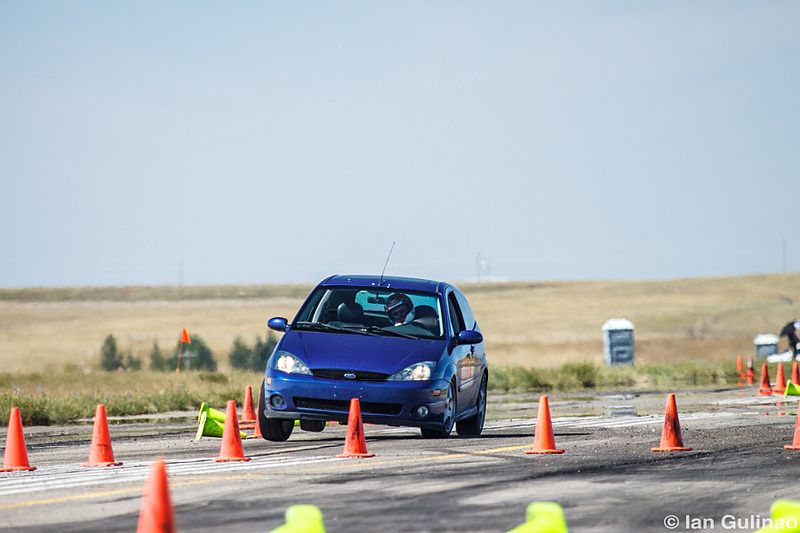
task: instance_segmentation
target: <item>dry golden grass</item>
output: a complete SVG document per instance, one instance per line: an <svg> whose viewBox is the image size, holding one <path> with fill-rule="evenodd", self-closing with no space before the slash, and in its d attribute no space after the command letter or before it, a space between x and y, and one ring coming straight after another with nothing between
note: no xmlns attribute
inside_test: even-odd
<svg viewBox="0 0 800 533"><path fill-rule="evenodd" d="M570 361L602 362L601 325L609 317L627 317L636 323L637 361L649 363L695 360L721 361L753 352L752 337L759 332L777 332L784 323L800 315L800 274L656 281L619 281L485 284L461 286L469 298L486 337L491 363L530 366L555 366ZM59 370L68 362L85 368L96 364L103 337L113 332L120 347L146 359L153 341L157 339L163 350L172 348L182 326L206 339L224 370L227 365L227 354L235 337L241 335L251 342L256 335L265 335L265 318L278 315L292 317L310 286L259 286L177 287L150 287L0 290L0 372Z"/></svg>
<svg viewBox="0 0 800 533"><path fill-rule="evenodd" d="M634 321L636 327L637 361L659 363L675 360L719 360L753 352L752 337L759 332L778 332L784 323L800 315L800 274L660 281L511 284L506 287L476 286L466 288L489 342L491 354L505 363L526 365L557 364L570 360L600 361L602 356L601 326L608 317L626 317Z"/></svg>
<svg viewBox="0 0 800 533"><path fill-rule="evenodd" d="M177 377L174 372L105 372L97 370L81 370L73 367L61 372L51 372L26 374L14 373L0 373L0 426L8 420L11 406L19 406L25 425L63 423L77 419L91 417L98 403L103 403L109 415L121 416L182 410L194 410L204 401L222 410L228 399L235 399L241 410L246 385L251 385L256 395L263 379L263 372L232 372L224 373L183 372Z"/></svg>

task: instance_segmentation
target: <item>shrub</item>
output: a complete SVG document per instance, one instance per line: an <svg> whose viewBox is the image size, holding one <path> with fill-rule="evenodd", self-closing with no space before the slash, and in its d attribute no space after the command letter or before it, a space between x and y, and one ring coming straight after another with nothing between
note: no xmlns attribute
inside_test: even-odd
<svg viewBox="0 0 800 533"><path fill-rule="evenodd" d="M125 357L124 364L124 369L131 371L136 371L141 370L142 366L142 362L141 358L136 357L131 354L133 353L127 353Z"/></svg>
<svg viewBox="0 0 800 533"><path fill-rule="evenodd" d="M261 371L265 369L267 361L276 347L278 341L271 331L262 343L260 337L256 337L256 343L254 347L251 361L250 370Z"/></svg>
<svg viewBox="0 0 800 533"><path fill-rule="evenodd" d="M115 371L122 367L122 355L118 352L116 340L113 335L109 334L104 341L101 350L101 355L100 366L102 370L109 371Z"/></svg>
<svg viewBox="0 0 800 533"><path fill-rule="evenodd" d="M236 337L229 355L229 362L232 368L237 369L246 369L250 366L253 356L253 349L246 345L246 344L241 337Z"/></svg>
<svg viewBox="0 0 800 533"><path fill-rule="evenodd" d="M189 366L191 370L205 370L213 372L217 370L217 363L212 352L203 339L197 335L190 335L191 343L186 347L186 351L191 355ZM179 341L174 349L173 356L168 360L169 368L177 368L177 360L179 351L183 348ZM181 368L184 368L187 364L182 357L181 364Z"/></svg>
<svg viewBox="0 0 800 533"><path fill-rule="evenodd" d="M167 367L167 361L160 349L157 341L154 341L152 349L150 353L150 358L149 369L155 371L161 371L170 370Z"/></svg>
<svg viewBox="0 0 800 533"><path fill-rule="evenodd" d="M225 374L214 372L204 372L199 374L200 381L212 383L226 384L229 382L229 378Z"/></svg>
<svg viewBox="0 0 800 533"><path fill-rule="evenodd" d="M229 361L232 367L236 369L245 370L264 371L267 359L269 358L277 344L277 338L270 332L264 340L257 336L253 347L248 346L240 337L236 338L229 354Z"/></svg>
<svg viewBox="0 0 800 533"><path fill-rule="evenodd" d="M594 388L598 382L597 378L598 370L596 366L588 362L579 362L577 363L567 363L561 366L560 369L561 373L572 378L578 383L580 387L587 388ZM565 381L569 381L569 379L565 379Z"/></svg>

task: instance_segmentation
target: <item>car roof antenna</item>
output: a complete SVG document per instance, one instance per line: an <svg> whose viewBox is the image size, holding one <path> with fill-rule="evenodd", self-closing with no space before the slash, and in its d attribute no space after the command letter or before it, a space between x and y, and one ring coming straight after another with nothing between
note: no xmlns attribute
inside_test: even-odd
<svg viewBox="0 0 800 533"><path fill-rule="evenodd" d="M384 278L384 274L396 243L396 241L393 241L392 245L389 252L381 274L379 285L382 285L383 283Z"/></svg>

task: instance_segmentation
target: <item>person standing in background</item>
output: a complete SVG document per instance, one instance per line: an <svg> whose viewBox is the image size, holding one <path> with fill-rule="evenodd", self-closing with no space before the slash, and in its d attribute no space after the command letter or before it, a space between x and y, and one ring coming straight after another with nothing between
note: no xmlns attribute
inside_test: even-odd
<svg viewBox="0 0 800 533"><path fill-rule="evenodd" d="M800 322L796 319L789 322L782 328L780 335L781 337L786 336L791 350L796 360L798 353L798 343L800 343L800 339L798 336L797 332L800 327Z"/></svg>

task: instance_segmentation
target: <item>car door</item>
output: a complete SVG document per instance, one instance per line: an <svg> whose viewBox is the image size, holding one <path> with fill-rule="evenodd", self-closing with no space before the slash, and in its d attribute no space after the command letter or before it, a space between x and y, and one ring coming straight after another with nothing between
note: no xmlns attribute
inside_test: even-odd
<svg viewBox="0 0 800 533"><path fill-rule="evenodd" d="M459 332L464 330L466 326L454 291L449 291L447 297L449 321L453 341L451 345L451 356L455 362L457 378L457 403L456 409L459 414L475 404L476 391L472 358L474 351L474 346L454 344Z"/></svg>
<svg viewBox="0 0 800 533"><path fill-rule="evenodd" d="M480 385L486 366L486 360L485 347L483 341L481 343L471 346L469 358L471 368L469 373L472 385L477 395ZM480 329L469 304L465 296L459 291L455 292L457 302L466 328L472 330L480 332Z"/></svg>

